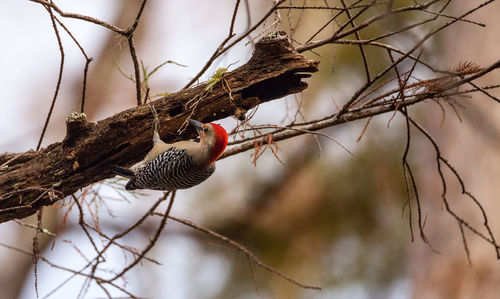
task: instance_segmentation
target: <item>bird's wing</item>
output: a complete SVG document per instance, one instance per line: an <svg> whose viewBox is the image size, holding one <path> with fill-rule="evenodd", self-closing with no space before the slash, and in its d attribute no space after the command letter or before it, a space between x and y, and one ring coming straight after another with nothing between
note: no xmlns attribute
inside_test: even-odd
<svg viewBox="0 0 500 299"><path fill-rule="evenodd" d="M171 148L172 148L172 144L162 143L156 143L158 144L154 144L153 148L150 151L144 158L144 159L133 166L132 165L131 170L135 173L145 166L159 155L167 151Z"/></svg>
<svg viewBox="0 0 500 299"><path fill-rule="evenodd" d="M189 154L195 149L199 148L199 143L191 141L180 141L170 144L162 142L163 143L156 143L151 150L139 164L143 167L154 159L161 154L174 148L180 150L186 150Z"/></svg>

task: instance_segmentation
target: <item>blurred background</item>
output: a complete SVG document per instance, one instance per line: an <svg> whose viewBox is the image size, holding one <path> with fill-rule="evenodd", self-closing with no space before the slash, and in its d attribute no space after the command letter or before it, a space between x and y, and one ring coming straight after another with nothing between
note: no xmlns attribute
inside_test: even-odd
<svg viewBox="0 0 500 299"><path fill-rule="evenodd" d="M414 134L409 160L415 172L420 193L427 237L439 254L432 252L417 235L412 243L408 222L408 209L403 210L406 197L401 161L405 144L405 122L398 116L387 126L390 114L374 118L360 142L356 141L365 124L364 120L323 130L353 152L353 157L330 140L303 136L280 142L279 161L268 151L253 165L250 151L218 161L216 173L204 184L178 193L171 214L194 221L243 244L265 263L303 283L323 287L322 291L302 289L276 275L249 263L245 255L206 235L170 221L158 243L148 255L160 262L161 266L145 261L127 274L127 280L119 282L134 294L148 298L495 298L500 292L500 264L491 245L466 231L473 267L468 264L457 223L443 208L441 198L442 189L431 144L421 136ZM4 42L0 50L2 105L0 112L0 152L20 152L35 148L52 99L59 69L60 53L47 10L38 4L26 1L0 0L0 25ZM203 1L148 1L135 37L137 53L149 70L169 59L188 67L168 63L150 78L151 94L178 91L197 73L227 34L235 2L225 0ZM468 188L485 206L494 235L500 237L499 201L500 147L500 106L481 94L459 100L466 108L460 110L461 121L450 108L441 126L442 111L432 101L411 108L410 112L439 142L442 152L461 174ZM309 119L336 112L334 101L342 105L364 82L364 71L359 49L353 46L328 45L304 56L321 61L320 71L307 80L309 87L303 93L261 105L252 120L254 124L284 124L291 120L300 102L303 115ZM132 74L133 70L126 40L98 26L77 20L61 19L93 59L89 71L85 113L90 121L98 121L135 105L135 85L120 73ZM460 22L438 34L424 45L424 59L442 69L448 69L468 60L485 67L500 58L500 3L496 1L468 18L487 24L485 28ZM93 249L78 224L78 212L61 203L44 209L44 226L58 237L44 236L41 241L42 255L57 264L76 269L86 264L85 257L93 258ZM89 223L98 219L100 227L109 235L123 230L148 210L161 193L124 194L112 181L82 190L90 200L87 208L96 213ZM68 35L61 31L65 54L65 65L61 90L42 146L63 140L65 132L65 118L72 110L79 111L83 69L86 61ZM31 257L0 246L0 298L36 298ZM92 16L124 28L130 25L141 1L85 1L67 0L57 4L62 10ZM279 29L289 31L289 20L301 22L295 33L296 40L302 41L330 18L329 12L307 11L301 16L295 11L288 17L283 9ZM32 251L33 229L12 221L0 225L0 243ZM245 63L252 54L252 44L245 40L217 60L201 79L206 82L217 68L234 64L231 69ZM481 226L480 214L460 192L458 184L448 172L450 200L458 212L475 225ZM38 289L42 298L72 275L40 262L38 269ZM234 31L245 32L248 22L258 21L272 5L272 1L257 0L241 6ZM152 218L122 242L142 250L156 229L159 218ZM406 15L371 27L361 34L371 35L417 21L419 16ZM74 277L53 293L50 298L76 298L84 282L82 277ZM390 42L408 50L433 24L407 32ZM106 267L119 270L132 261L119 248L107 252ZM446 14L459 15L483 1L451 1ZM374 73L388 62L380 51L367 48ZM91 284L85 298L101 298L107 295L95 284ZM486 85L500 82L498 70L476 82ZM229 118L218 121L229 131L237 125L236 119ZM396 6L409 5L414 1L395 1ZM419 69L418 76L424 78L433 75ZM23 223L35 223L35 219L24 219ZM112 296L122 296L118 290Z"/></svg>

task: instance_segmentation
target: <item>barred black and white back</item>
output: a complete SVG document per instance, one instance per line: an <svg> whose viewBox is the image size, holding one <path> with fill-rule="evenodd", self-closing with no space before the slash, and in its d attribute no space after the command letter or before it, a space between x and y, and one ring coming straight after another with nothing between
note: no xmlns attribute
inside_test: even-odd
<svg viewBox="0 0 500 299"><path fill-rule="evenodd" d="M215 170L215 162L207 167L201 167L195 164L191 156L187 153L185 149L180 149L175 147L171 147L166 151L162 153L141 168L136 171L134 175L125 186L126 190L144 189L161 190L169 191L173 190L189 188L199 184L207 179Z"/></svg>

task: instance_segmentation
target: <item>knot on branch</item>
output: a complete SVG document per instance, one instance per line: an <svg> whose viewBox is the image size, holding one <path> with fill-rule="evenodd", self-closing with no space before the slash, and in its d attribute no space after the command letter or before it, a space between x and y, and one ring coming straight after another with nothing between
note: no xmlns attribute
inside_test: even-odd
<svg viewBox="0 0 500 299"><path fill-rule="evenodd" d="M89 131L96 125L88 122L85 113L80 113L73 111L66 119L67 130L65 138L63 141L63 146L73 146L76 140L83 137L88 136Z"/></svg>
<svg viewBox="0 0 500 299"><path fill-rule="evenodd" d="M284 31L277 32L271 32L265 37L258 41L255 46L255 53L262 52L271 52L277 55L282 55L288 53L293 53L291 52L297 53L295 49L291 43L290 39Z"/></svg>

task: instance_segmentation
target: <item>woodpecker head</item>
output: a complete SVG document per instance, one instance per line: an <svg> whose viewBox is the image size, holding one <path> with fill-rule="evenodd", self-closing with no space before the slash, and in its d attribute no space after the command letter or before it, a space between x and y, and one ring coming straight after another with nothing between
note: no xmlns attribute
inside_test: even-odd
<svg viewBox="0 0 500 299"><path fill-rule="evenodd" d="M198 132L200 136L200 144L208 149L208 166L214 162L221 156L225 149L228 142L228 137L227 133L224 128L217 124L212 123L204 124L198 121L192 119L188 119L189 123L195 127Z"/></svg>

